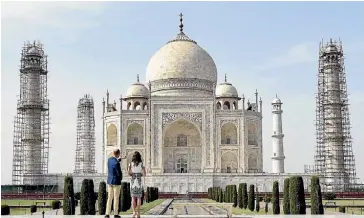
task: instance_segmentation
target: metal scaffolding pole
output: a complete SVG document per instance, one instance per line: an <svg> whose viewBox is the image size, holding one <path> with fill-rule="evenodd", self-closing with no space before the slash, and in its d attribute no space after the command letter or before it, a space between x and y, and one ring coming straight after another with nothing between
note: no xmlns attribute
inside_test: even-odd
<svg viewBox="0 0 364 218"><path fill-rule="evenodd" d="M318 70L318 92L316 98L316 153L314 157L315 162L314 171L324 178L323 185L323 190L332 192L343 191L349 191L354 189L357 184L356 170L355 165L355 160L352 149L352 140L350 132L350 121L348 103L347 88L344 63L344 56L341 42L334 42L331 40L327 44L320 43Z"/></svg>
<svg viewBox="0 0 364 218"><path fill-rule="evenodd" d="M77 140L75 162L75 168L74 173L83 174L96 173L95 168L95 131L94 108L94 104L93 100L90 95L86 95L79 100L78 108L77 123Z"/></svg>
<svg viewBox="0 0 364 218"><path fill-rule="evenodd" d="M12 183L18 185L44 185L44 179L43 175L48 173L49 147L49 102L47 94L47 57L44 53L42 44L34 41L33 43L25 42L21 55L20 78L20 96L17 105L17 113L14 122L13 149L13 162Z"/></svg>

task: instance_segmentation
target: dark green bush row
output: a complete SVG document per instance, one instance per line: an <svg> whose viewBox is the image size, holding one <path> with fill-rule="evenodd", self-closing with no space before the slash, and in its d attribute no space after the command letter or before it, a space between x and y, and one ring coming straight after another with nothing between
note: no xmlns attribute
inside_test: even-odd
<svg viewBox="0 0 364 218"><path fill-rule="evenodd" d="M290 204L289 191L289 187L290 179L288 178L287 177L284 181L283 199L283 213L287 215L288 214L290 214Z"/></svg>
<svg viewBox="0 0 364 218"><path fill-rule="evenodd" d="M343 206L339 206L339 212L342 213L346 213L346 208Z"/></svg>
<svg viewBox="0 0 364 218"><path fill-rule="evenodd" d="M148 203L158 199L159 197L159 192L158 188L154 187L147 187L146 198L146 202Z"/></svg>
<svg viewBox="0 0 364 218"><path fill-rule="evenodd" d="M32 213L36 213L37 211L37 206L35 205L31 205L30 207L30 211L31 215Z"/></svg>
<svg viewBox="0 0 364 218"><path fill-rule="evenodd" d="M54 200L51 202L51 206L52 210L60 209L61 207L61 201L57 200Z"/></svg>
<svg viewBox="0 0 364 218"><path fill-rule="evenodd" d="M311 199L311 214L324 214L324 211L322 201L322 196L320 184L319 179L317 176L313 176L311 179L311 191L310 195Z"/></svg>
<svg viewBox="0 0 364 218"><path fill-rule="evenodd" d="M250 211L254 211L255 205L254 206L255 202L255 194L254 185L250 185L249 187L248 202L248 208Z"/></svg>
<svg viewBox="0 0 364 218"><path fill-rule="evenodd" d="M280 204L279 197L279 185L278 181L274 181L273 185L272 198L273 214L280 214L280 206L279 202Z"/></svg>
<svg viewBox="0 0 364 218"><path fill-rule="evenodd" d="M301 176L294 176L289 179L289 186L290 210L290 214L306 214L306 207L304 189L304 185L303 180Z"/></svg>
<svg viewBox="0 0 364 218"><path fill-rule="evenodd" d="M10 207L7 205L1 205L1 215L10 215Z"/></svg>
<svg viewBox="0 0 364 218"><path fill-rule="evenodd" d="M94 184L92 179L84 179L82 183L80 197L80 211L81 215L94 215L96 214L96 210L95 205L96 201L94 191Z"/></svg>
<svg viewBox="0 0 364 218"><path fill-rule="evenodd" d="M329 193L324 193L323 197L324 197L325 200L334 200L336 198L336 194L335 193L327 192Z"/></svg>
<svg viewBox="0 0 364 218"><path fill-rule="evenodd" d="M73 178L71 175L67 175L64 180L64 187L63 212L64 215L75 215L75 198L73 182Z"/></svg>
<svg viewBox="0 0 364 218"><path fill-rule="evenodd" d="M107 198L106 183L103 181L99 183L98 198L98 214L101 215L105 215L106 211Z"/></svg>

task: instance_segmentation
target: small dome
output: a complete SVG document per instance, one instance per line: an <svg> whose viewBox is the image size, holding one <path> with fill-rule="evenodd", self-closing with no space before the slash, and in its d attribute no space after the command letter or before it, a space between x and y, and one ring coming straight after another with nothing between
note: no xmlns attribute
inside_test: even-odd
<svg viewBox="0 0 364 218"><path fill-rule="evenodd" d="M282 104L281 100L279 99L277 95L276 94L276 98L274 100L273 98L272 104Z"/></svg>
<svg viewBox="0 0 364 218"><path fill-rule="evenodd" d="M129 87L126 93L126 98L137 97L144 98L148 98L149 96L149 91L145 85L139 82L139 75L137 78L137 82L131 85L133 86Z"/></svg>
<svg viewBox="0 0 364 218"><path fill-rule="evenodd" d="M338 49L336 45L334 44L330 44L326 47L325 51L328 52L338 52Z"/></svg>
<svg viewBox="0 0 364 218"><path fill-rule="evenodd" d="M238 93L236 89L232 84L225 82L223 83L221 83L216 89L216 97L226 97L230 98L231 97L236 98L238 97Z"/></svg>
<svg viewBox="0 0 364 218"><path fill-rule="evenodd" d="M40 51L37 47L33 46L35 47L31 47L27 52L28 55L38 55L39 57L40 53Z"/></svg>

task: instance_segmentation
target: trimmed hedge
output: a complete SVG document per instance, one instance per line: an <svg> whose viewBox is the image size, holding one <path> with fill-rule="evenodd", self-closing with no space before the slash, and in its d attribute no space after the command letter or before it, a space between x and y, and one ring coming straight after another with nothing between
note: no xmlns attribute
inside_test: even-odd
<svg viewBox="0 0 364 218"><path fill-rule="evenodd" d="M10 215L10 207L7 205L1 205L1 215Z"/></svg>
<svg viewBox="0 0 364 218"><path fill-rule="evenodd" d="M51 206L52 210L60 209L61 207L61 202L58 200L54 200L51 202Z"/></svg>
<svg viewBox="0 0 364 218"><path fill-rule="evenodd" d="M80 214L83 215L88 215L88 203L89 199L88 190L88 180L86 179L85 178L82 182L81 190L80 195Z"/></svg>
<svg viewBox="0 0 364 218"><path fill-rule="evenodd" d="M255 201L255 196L254 185L250 185L249 187L248 202L248 208L250 211L254 211L255 206L254 203L255 205L254 199Z"/></svg>
<svg viewBox="0 0 364 218"><path fill-rule="evenodd" d="M311 214L324 214L324 211L322 201L322 197L320 183L319 178L316 176L312 176L311 181L311 191L310 195L311 199Z"/></svg>
<svg viewBox="0 0 364 218"><path fill-rule="evenodd" d="M35 205L31 205L30 208L30 213L36 213L37 211L37 206Z"/></svg>
<svg viewBox="0 0 364 218"><path fill-rule="evenodd" d="M267 215L268 211L268 202L265 202L265 212Z"/></svg>
<svg viewBox="0 0 364 218"><path fill-rule="evenodd" d="M256 195L256 205L255 205L256 207L256 211L259 212L260 210L260 197L258 195L258 190L257 188Z"/></svg>
<svg viewBox="0 0 364 218"><path fill-rule="evenodd" d="M346 213L346 208L343 206L339 206L339 212L342 213Z"/></svg>
<svg viewBox="0 0 364 218"><path fill-rule="evenodd" d="M98 200L98 214L101 215L105 215L106 211L107 198L106 187L106 183L103 181L99 183Z"/></svg>
<svg viewBox="0 0 364 218"><path fill-rule="evenodd" d="M290 179L288 178L287 177L284 181L283 199L283 213L287 215L288 214L290 214L290 207L289 190L289 183Z"/></svg>
<svg viewBox="0 0 364 218"><path fill-rule="evenodd" d="M274 181L273 185L272 200L272 204L273 214L280 214L279 193L279 185L278 181Z"/></svg>
<svg viewBox="0 0 364 218"><path fill-rule="evenodd" d="M334 200L336 198L336 194L335 193L327 192L329 193L324 193L323 197L324 197L325 200Z"/></svg>
<svg viewBox="0 0 364 218"><path fill-rule="evenodd" d="M233 207L237 207L237 189L236 185L232 185L231 188L232 186L231 191L232 192L231 195L232 195Z"/></svg>
<svg viewBox="0 0 364 218"><path fill-rule="evenodd" d="M290 206L290 214L306 214L306 207L304 191L304 185L303 180L301 176L294 176L290 178L289 188Z"/></svg>
<svg viewBox="0 0 364 218"><path fill-rule="evenodd" d="M64 181L64 186L63 205L63 214L66 215L74 215L75 213L75 197L73 183L73 177L70 175L66 175Z"/></svg>
<svg viewBox="0 0 364 218"><path fill-rule="evenodd" d="M80 200L80 192L76 192L75 194L75 198L76 200Z"/></svg>
<svg viewBox="0 0 364 218"><path fill-rule="evenodd" d="M243 208L243 183L240 183L238 187L238 196L237 201L238 199L238 204L239 208Z"/></svg>
<svg viewBox="0 0 364 218"><path fill-rule="evenodd" d="M247 184L245 183L243 183L242 192L242 204L244 209L247 209L248 203L248 199Z"/></svg>
<svg viewBox="0 0 364 218"><path fill-rule="evenodd" d="M96 207L95 205L96 201L95 197L94 184L92 179L89 179L88 182L88 215L96 215Z"/></svg>

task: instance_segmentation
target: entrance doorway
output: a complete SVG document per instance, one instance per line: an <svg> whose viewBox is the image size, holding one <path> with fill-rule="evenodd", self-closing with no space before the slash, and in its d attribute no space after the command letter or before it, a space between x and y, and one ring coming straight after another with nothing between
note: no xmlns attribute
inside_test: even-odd
<svg viewBox="0 0 364 218"><path fill-rule="evenodd" d="M177 162L177 168L176 166L177 172L178 173L187 173L187 167L188 167L186 158L182 157L180 157Z"/></svg>

